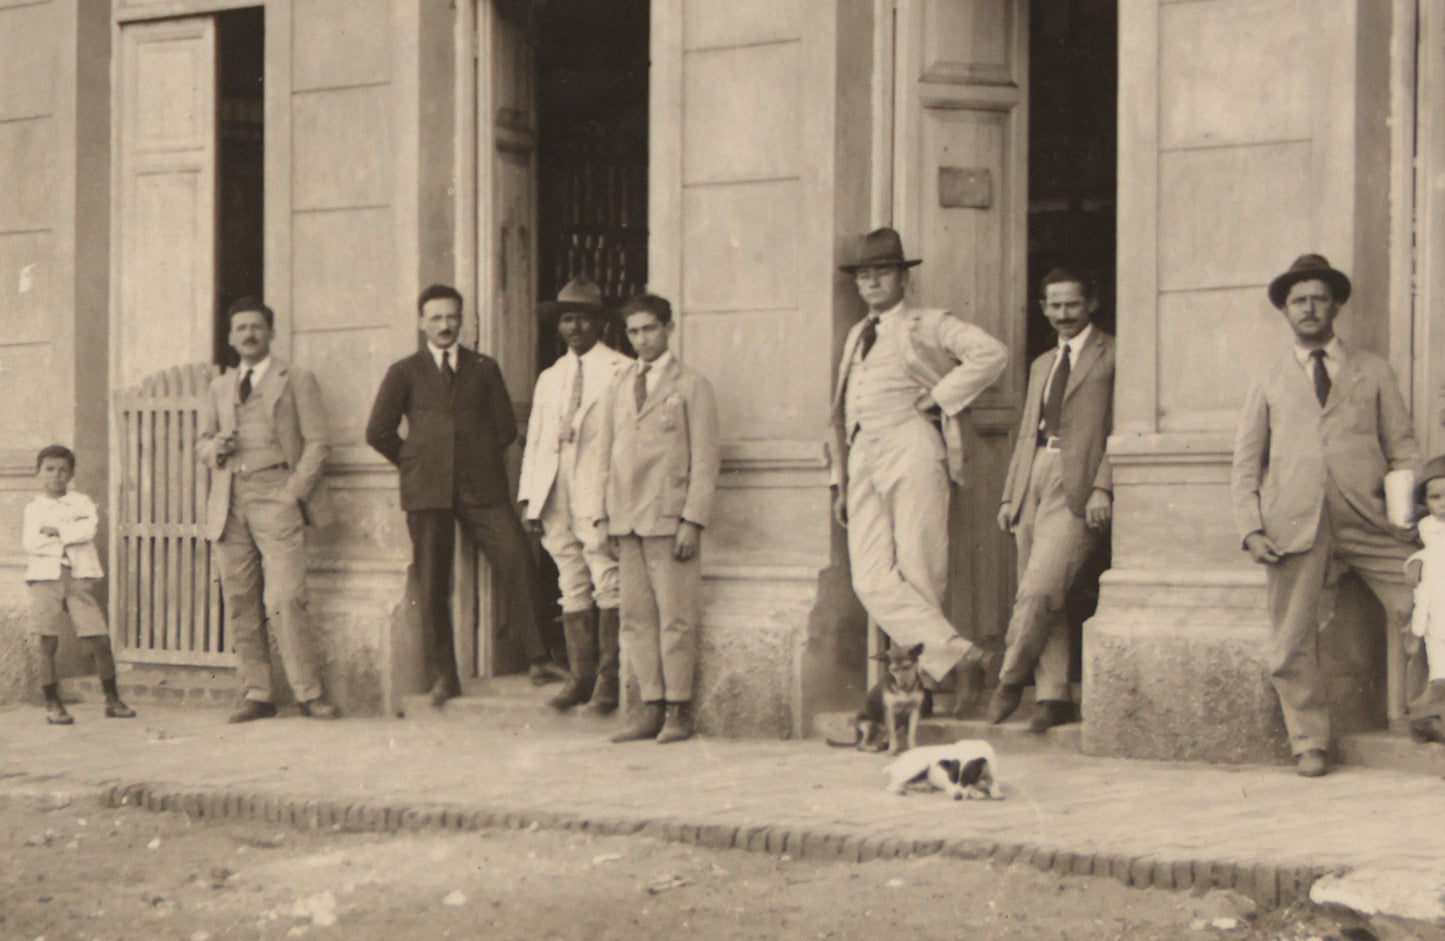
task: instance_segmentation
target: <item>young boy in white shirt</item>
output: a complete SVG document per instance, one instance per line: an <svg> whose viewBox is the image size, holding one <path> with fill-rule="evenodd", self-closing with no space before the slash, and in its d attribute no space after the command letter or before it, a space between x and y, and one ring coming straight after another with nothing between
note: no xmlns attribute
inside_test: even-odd
<svg viewBox="0 0 1445 941"><path fill-rule="evenodd" d="M43 491L25 507L22 542L29 559L25 578L31 595L32 628L40 640L42 689L46 704L46 722L55 725L70 725L74 721L60 700L55 664L61 622L68 615L76 635L94 657L97 673L105 693L105 717L130 719L136 715L119 697L116 685L116 670L105 618L93 593L104 574L94 545L99 511L89 496L67 490L75 470L75 453L61 445L49 445L37 453L37 477Z"/></svg>

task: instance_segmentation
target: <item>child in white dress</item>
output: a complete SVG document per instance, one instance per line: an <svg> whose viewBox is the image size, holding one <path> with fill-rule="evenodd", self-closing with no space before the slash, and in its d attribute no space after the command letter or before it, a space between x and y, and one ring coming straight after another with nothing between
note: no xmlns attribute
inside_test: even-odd
<svg viewBox="0 0 1445 941"><path fill-rule="evenodd" d="M1427 463L1417 487L1417 501L1424 504L1427 514L1418 521L1418 532L1424 548L1410 557L1405 563L1407 573L1415 584L1411 632L1425 644L1430 682L1445 680L1445 456L1439 456Z"/></svg>

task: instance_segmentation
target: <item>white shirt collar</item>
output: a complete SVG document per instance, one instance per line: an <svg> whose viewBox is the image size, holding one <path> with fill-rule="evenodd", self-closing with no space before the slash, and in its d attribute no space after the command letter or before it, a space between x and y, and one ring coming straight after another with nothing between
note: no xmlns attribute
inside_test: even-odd
<svg viewBox="0 0 1445 941"><path fill-rule="evenodd" d="M251 370L251 384L253 389L259 384L269 369L273 358L269 355L259 362L253 365L249 365L243 362L238 365L243 378L247 370Z"/></svg>
<svg viewBox="0 0 1445 941"><path fill-rule="evenodd" d="M1344 348L1337 336L1332 338L1323 348L1328 369L1330 365L1342 362L1344 355ZM1303 367L1309 368L1311 364L1311 358L1312 350L1296 344L1293 351L1297 362Z"/></svg>
<svg viewBox="0 0 1445 941"><path fill-rule="evenodd" d="M438 368L441 369L442 365L442 353L446 351L449 355L449 361L453 369L456 370L458 366L458 354L459 344L455 343L445 349L438 347L428 340L427 346Z"/></svg>
<svg viewBox="0 0 1445 941"><path fill-rule="evenodd" d="M649 364L647 376L650 380L657 376L672 359L672 354L669 348ZM639 371L644 364L639 358L638 363Z"/></svg>
<svg viewBox="0 0 1445 941"><path fill-rule="evenodd" d="M902 312L905 305L902 299L896 305L878 315L880 325L897 318ZM871 310L869 316L873 316Z"/></svg>
<svg viewBox="0 0 1445 941"><path fill-rule="evenodd" d="M1071 362L1076 362L1091 334L1094 325L1090 323L1078 334L1069 340L1060 342L1057 348L1069 347Z"/></svg>

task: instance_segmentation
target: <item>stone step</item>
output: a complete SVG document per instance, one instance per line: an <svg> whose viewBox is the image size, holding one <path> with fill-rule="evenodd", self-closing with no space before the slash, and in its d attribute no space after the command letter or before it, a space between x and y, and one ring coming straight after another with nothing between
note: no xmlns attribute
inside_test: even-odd
<svg viewBox="0 0 1445 941"><path fill-rule="evenodd" d="M1042 734L1032 733L1028 727L1028 710L1020 710L1024 717L992 726L984 719L957 719L941 717L920 720L917 736L919 746L951 743L960 739L981 739L991 742L999 752L1080 751L1081 724L1073 723L1055 727ZM819 740L853 741L855 712L830 712L814 716L811 737Z"/></svg>
<svg viewBox="0 0 1445 941"><path fill-rule="evenodd" d="M1445 748L1438 744L1424 744L1415 742L1405 732L1382 730L1344 735L1336 746L1336 759L1343 765L1385 770L1394 770L1426 775L1445 776Z"/></svg>
<svg viewBox="0 0 1445 941"><path fill-rule="evenodd" d="M131 665L120 664L117 674L117 686L122 698L129 704L178 704L214 707L228 707L234 704L239 694L234 668L216 668L173 666ZM65 679L62 683L62 692L68 700L74 697L86 702L103 700L103 692L98 678L92 675Z"/></svg>

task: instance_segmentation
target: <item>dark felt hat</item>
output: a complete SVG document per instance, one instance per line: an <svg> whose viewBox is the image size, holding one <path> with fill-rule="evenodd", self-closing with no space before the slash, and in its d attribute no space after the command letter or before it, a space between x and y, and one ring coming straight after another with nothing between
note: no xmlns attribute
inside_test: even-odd
<svg viewBox="0 0 1445 941"><path fill-rule="evenodd" d="M864 267L879 267L890 266L908 268L921 264L921 259L907 259L903 250L901 237L895 229L885 227L873 231L862 237L856 262L839 266L841 271L851 274Z"/></svg>
<svg viewBox="0 0 1445 941"><path fill-rule="evenodd" d="M562 287L555 301L545 301L538 306L538 315L542 317L557 316L567 312L581 312L597 314L603 314L607 312L601 288L585 274L575 277Z"/></svg>
<svg viewBox="0 0 1445 941"><path fill-rule="evenodd" d="M1268 296L1275 307L1283 309L1289 291L1294 284L1307 280L1320 280L1330 285L1336 301L1342 304L1347 301L1351 293L1351 281L1345 274L1333 268L1324 256L1312 253L1299 256L1287 271L1272 280L1268 288Z"/></svg>
<svg viewBox="0 0 1445 941"><path fill-rule="evenodd" d="M1432 459L1425 464L1417 482L1415 494L1416 503L1424 506L1426 484L1433 479L1445 477L1445 454Z"/></svg>

